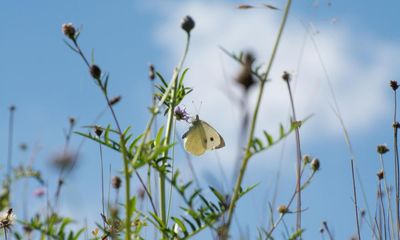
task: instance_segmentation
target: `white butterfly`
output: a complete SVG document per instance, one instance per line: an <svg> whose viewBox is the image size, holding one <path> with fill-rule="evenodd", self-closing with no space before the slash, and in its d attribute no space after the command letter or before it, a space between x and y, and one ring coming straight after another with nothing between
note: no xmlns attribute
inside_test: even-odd
<svg viewBox="0 0 400 240"><path fill-rule="evenodd" d="M199 156L203 154L207 150L212 150L221 148L225 146L225 143L223 138L214 128L204 121L199 119L198 115L196 115L196 118L192 121L192 125L186 133L182 137L184 140L184 147L186 151L194 155Z"/></svg>

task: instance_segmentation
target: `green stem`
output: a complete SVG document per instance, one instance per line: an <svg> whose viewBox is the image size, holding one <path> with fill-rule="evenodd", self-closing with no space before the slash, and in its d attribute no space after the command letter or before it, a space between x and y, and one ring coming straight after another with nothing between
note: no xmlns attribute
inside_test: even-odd
<svg viewBox="0 0 400 240"><path fill-rule="evenodd" d="M390 224L392 232L392 236L395 236L394 231L396 228L394 224L393 217L392 204L391 199L391 195L388 184L387 185L386 174L386 170L385 168L382 154L379 154L379 157L381 164L382 169L384 174L384 178L383 179L385 192L386 192L389 216Z"/></svg>
<svg viewBox="0 0 400 240"><path fill-rule="evenodd" d="M296 220L296 231L299 231L301 228L301 152L300 139L299 128L295 128L296 148L297 155L296 168L296 183L297 199ZM293 122L297 122L294 103L293 95L291 89L289 79L286 80L286 81L288 89L289 95L292 111L292 120Z"/></svg>
<svg viewBox="0 0 400 240"><path fill-rule="evenodd" d="M131 211L130 191L130 183L129 162L126 149L124 146L126 145L124 137L121 133L120 138L121 146L123 146L121 149L124 165L125 188L125 198L126 206L125 210L126 210L125 226L126 232L125 236L125 240L130 240L131 238L131 220L130 222L131 217L132 209Z"/></svg>
<svg viewBox="0 0 400 240"><path fill-rule="evenodd" d="M249 137L244 157L243 158L238 178L237 179L228 212L228 217L226 225L228 231L232 220L236 202L239 196L240 192L241 185L248 162L248 161L252 155L250 151L254 135L257 117L261 102L263 94L265 83L268 78L270 72L275 58L284 28L285 26L292 0L288 0L286 5L284 14L277 37L274 46L264 78L261 81L256 106L253 115Z"/></svg>
<svg viewBox="0 0 400 240"><path fill-rule="evenodd" d="M169 107L168 113L167 126L165 132L165 146L169 145L171 141L171 134L173 126L174 120L174 111L176 102L177 82L179 74L187 55L189 47L190 39L190 34L187 34L187 39L185 48L184 53L178 65L175 69L171 81L170 85L172 89L171 88L172 101ZM161 219L165 224L167 223L166 206L166 201L165 178L165 173L160 171L159 175L160 201L160 209ZM163 165L166 164L166 160L169 154L169 150L166 150L163 156L164 160ZM166 98L169 93L167 89L163 98L161 101Z"/></svg>

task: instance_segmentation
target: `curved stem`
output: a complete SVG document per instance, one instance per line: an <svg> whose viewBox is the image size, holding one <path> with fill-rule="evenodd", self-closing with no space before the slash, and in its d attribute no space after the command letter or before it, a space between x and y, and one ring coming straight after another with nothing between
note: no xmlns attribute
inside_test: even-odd
<svg viewBox="0 0 400 240"><path fill-rule="evenodd" d="M285 27L292 0L288 0L286 5L284 14L277 37L274 46L264 78L261 81L260 87L259 89L258 96L252 119L248 141L243 159L237 180L235 186L228 212L228 217L226 225L228 232L231 223L237 199L238 199L242 181L247 167L248 161L252 155L250 150L253 140L257 118L264 90L265 83L268 78L270 72L275 58L284 28Z"/></svg>

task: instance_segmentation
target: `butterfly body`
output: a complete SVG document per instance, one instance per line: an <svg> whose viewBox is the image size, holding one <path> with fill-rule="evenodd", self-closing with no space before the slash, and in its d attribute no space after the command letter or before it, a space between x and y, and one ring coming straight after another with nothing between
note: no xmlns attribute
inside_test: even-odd
<svg viewBox="0 0 400 240"><path fill-rule="evenodd" d="M184 140L184 147L186 151L194 155L199 156L203 154L207 150L212 150L221 148L225 146L224 138L211 126L206 122L199 119L198 115L196 115L196 118L192 121L192 125L186 133L182 137Z"/></svg>

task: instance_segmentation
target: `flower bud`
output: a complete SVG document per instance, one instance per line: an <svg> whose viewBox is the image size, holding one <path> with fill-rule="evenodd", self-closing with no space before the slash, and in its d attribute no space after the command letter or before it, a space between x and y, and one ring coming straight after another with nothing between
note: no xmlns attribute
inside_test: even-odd
<svg viewBox="0 0 400 240"><path fill-rule="evenodd" d="M121 96L117 96L113 98L109 101L109 104L112 106L116 104L121 100Z"/></svg>
<svg viewBox="0 0 400 240"><path fill-rule="evenodd" d="M389 152L389 147L388 149L387 145L383 144L381 144L377 146L377 152L380 154L384 154L388 152Z"/></svg>
<svg viewBox="0 0 400 240"><path fill-rule="evenodd" d="M90 72L91 76L95 79L100 79L101 75L101 69L96 65L94 64L90 66Z"/></svg>
<svg viewBox="0 0 400 240"><path fill-rule="evenodd" d="M307 154L306 154L304 155L303 156L303 161L304 165L306 165L310 163L311 161L311 156Z"/></svg>
<svg viewBox="0 0 400 240"><path fill-rule="evenodd" d="M314 158L311 162L311 168L314 172L319 170L320 166L320 162L318 158Z"/></svg>
<svg viewBox="0 0 400 240"><path fill-rule="evenodd" d="M100 126L96 125L94 128L95 135L96 134L99 138L102 134L103 130Z"/></svg>
<svg viewBox="0 0 400 240"><path fill-rule="evenodd" d="M70 125L73 126L75 125L76 121L77 120L73 117L70 117L69 120Z"/></svg>
<svg viewBox="0 0 400 240"><path fill-rule="evenodd" d="M189 35L191 31L195 26L195 23L193 19L188 15L186 16L182 19L181 26L184 31L186 31Z"/></svg>
<svg viewBox="0 0 400 240"><path fill-rule="evenodd" d="M72 40L75 40L76 29L75 28L72 24L73 23L67 23L62 25L62 30L63 34Z"/></svg>
<svg viewBox="0 0 400 240"><path fill-rule="evenodd" d="M285 205L280 205L278 208L278 213L283 214L289 213L287 212L289 211L287 206Z"/></svg>
<svg viewBox="0 0 400 240"><path fill-rule="evenodd" d="M391 88L395 91L397 90L399 86L396 80L391 80L390 83Z"/></svg>
<svg viewBox="0 0 400 240"><path fill-rule="evenodd" d="M382 168L377 174L378 180L382 180L384 177L384 172Z"/></svg>
<svg viewBox="0 0 400 240"><path fill-rule="evenodd" d="M291 76L289 72L285 71L284 72L282 76L282 79L287 82L289 82L291 80Z"/></svg>
<svg viewBox="0 0 400 240"><path fill-rule="evenodd" d="M149 67L149 78L150 80L154 80L155 78L155 69L153 64L150 64Z"/></svg>
<svg viewBox="0 0 400 240"><path fill-rule="evenodd" d="M252 65L255 60L255 59L252 53L248 52L249 53L245 53L243 61L243 66L240 72L236 78L236 82L240 85L247 91L255 82L251 70L252 72Z"/></svg>
<svg viewBox="0 0 400 240"><path fill-rule="evenodd" d="M121 181L122 182L120 177L117 176L113 177L112 182L112 184L113 188L118 189L119 189L121 185Z"/></svg>

